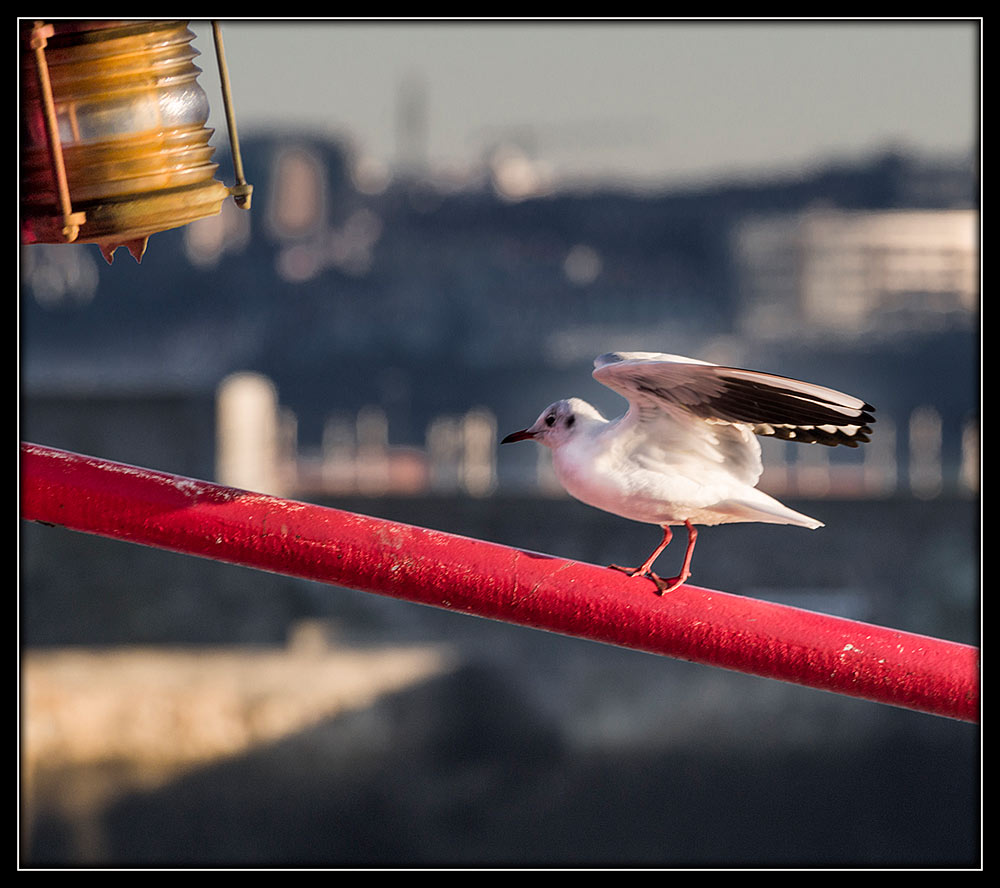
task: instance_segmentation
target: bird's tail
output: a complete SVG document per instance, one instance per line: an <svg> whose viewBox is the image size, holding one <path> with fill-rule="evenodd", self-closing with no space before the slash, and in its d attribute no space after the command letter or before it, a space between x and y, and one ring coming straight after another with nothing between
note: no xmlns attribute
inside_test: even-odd
<svg viewBox="0 0 1000 888"><path fill-rule="evenodd" d="M714 510L726 515L729 521L740 522L758 522L800 526L810 529L816 529L824 526L823 522L792 509L759 490L754 490L755 496L751 499L728 500L717 505Z"/></svg>

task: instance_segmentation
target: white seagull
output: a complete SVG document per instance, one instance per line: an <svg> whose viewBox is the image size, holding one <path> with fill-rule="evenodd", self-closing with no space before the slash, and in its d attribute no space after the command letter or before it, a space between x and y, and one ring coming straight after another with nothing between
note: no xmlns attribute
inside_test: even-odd
<svg viewBox="0 0 1000 888"><path fill-rule="evenodd" d="M697 532L694 526L753 521L817 528L823 523L789 508L756 487L763 470L758 434L794 441L854 447L870 440L873 406L857 398L822 386L766 373L724 366L676 355L641 352L603 354L595 360L594 378L629 400L626 414L610 421L588 402L575 398L557 401L545 409L532 426L506 436L501 443L532 439L552 449L555 474L568 493L584 503L628 519L661 526L664 538L640 568L610 567L653 580L661 593L673 591L688 579ZM666 581L652 572L652 564L672 539L671 524L687 526L688 543L680 575Z"/></svg>

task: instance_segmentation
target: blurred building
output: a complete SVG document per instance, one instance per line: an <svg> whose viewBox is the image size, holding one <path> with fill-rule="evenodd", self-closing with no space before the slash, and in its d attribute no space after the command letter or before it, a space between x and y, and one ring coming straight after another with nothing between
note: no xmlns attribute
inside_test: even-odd
<svg viewBox="0 0 1000 888"><path fill-rule="evenodd" d="M741 326L745 333L758 338L777 339L792 336L854 336L876 329L883 335L933 331L957 327L971 327L979 307L978 213L971 209L856 211L822 209L790 214L750 218L739 225L733 240L742 298Z"/></svg>

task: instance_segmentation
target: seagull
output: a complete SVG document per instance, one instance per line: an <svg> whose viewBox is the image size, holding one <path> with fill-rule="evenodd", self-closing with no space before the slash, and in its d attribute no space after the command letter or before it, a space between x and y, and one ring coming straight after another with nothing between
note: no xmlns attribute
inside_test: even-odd
<svg viewBox="0 0 1000 888"><path fill-rule="evenodd" d="M628 411L610 421L588 402L575 397L556 401L544 410L532 426L505 436L501 444L531 439L551 449L555 476L570 495L588 505L639 522L660 525L664 538L640 567L609 566L633 576L651 578L661 595L676 589L688 579L699 526L752 521L817 528L823 523L789 508L756 487L763 470L759 435L804 443L854 447L870 440L873 406L858 398L812 383L675 355L646 352L617 352L595 358L593 377L628 400ZM685 525L689 538L680 575L664 580L652 571L653 564L672 539L672 526Z"/></svg>

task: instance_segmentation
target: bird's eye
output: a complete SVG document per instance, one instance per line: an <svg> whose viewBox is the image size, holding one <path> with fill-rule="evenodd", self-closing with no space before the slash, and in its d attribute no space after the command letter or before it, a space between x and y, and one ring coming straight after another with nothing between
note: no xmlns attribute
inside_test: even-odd
<svg viewBox="0 0 1000 888"><path fill-rule="evenodd" d="M567 417L566 422L566 427L572 427L575 421L575 415L572 414Z"/></svg>
<svg viewBox="0 0 1000 888"><path fill-rule="evenodd" d="M546 425L550 427L554 425L555 421L555 414L549 414L545 419Z"/></svg>

